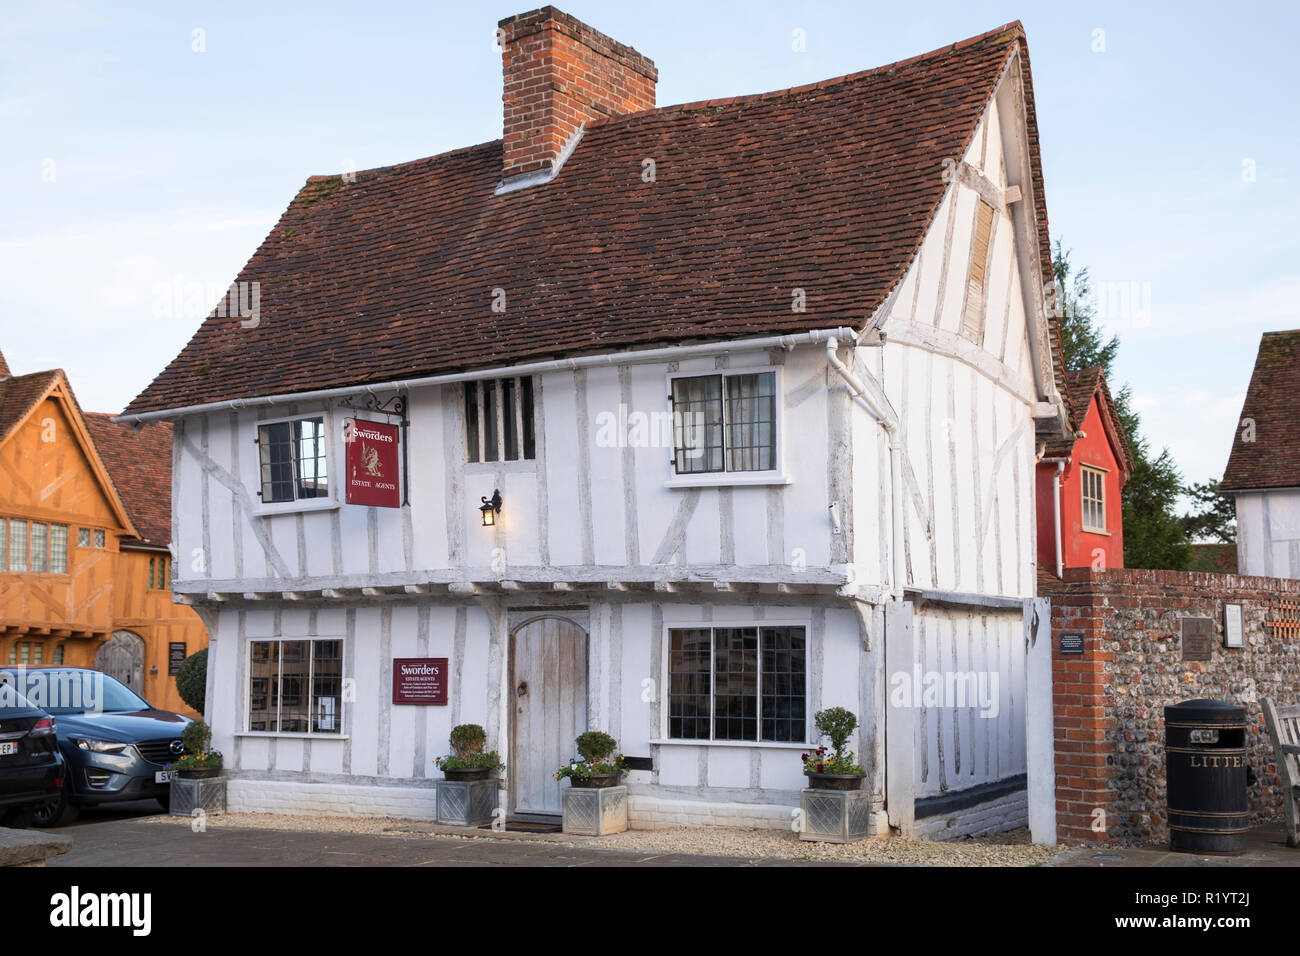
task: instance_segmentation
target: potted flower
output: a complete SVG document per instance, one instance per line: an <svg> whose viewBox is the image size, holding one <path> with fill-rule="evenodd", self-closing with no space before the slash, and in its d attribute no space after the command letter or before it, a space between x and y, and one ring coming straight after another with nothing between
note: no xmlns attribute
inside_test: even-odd
<svg viewBox="0 0 1300 956"><path fill-rule="evenodd" d="M831 750L822 744L815 750L803 754L804 770L812 789L847 790L860 790L866 771L857 763L854 751L846 749L847 743L858 723L855 715L843 707L833 707L819 712L815 716L815 725L820 736L830 740Z"/></svg>
<svg viewBox="0 0 1300 956"><path fill-rule="evenodd" d="M186 753L168 767L183 779L200 779L220 776L223 765L223 758L221 752L209 749L212 735L211 728L201 719L189 723L182 732L181 738Z"/></svg>
<svg viewBox="0 0 1300 956"><path fill-rule="evenodd" d="M489 779L505 767L496 751L485 751L486 733L483 727L471 723L454 726L448 739L454 753L447 756L435 758L435 763L443 772L448 781L479 781Z"/></svg>
<svg viewBox="0 0 1300 956"><path fill-rule="evenodd" d="M627 771L621 754L616 755L617 741L609 735L599 731L587 731L577 737L576 742L580 757L559 768L554 775L557 780L569 779L573 788L605 788L618 786Z"/></svg>

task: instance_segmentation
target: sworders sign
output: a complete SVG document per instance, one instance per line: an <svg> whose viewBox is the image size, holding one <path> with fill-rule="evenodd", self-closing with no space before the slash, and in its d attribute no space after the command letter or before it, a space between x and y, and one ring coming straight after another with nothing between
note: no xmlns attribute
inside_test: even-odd
<svg viewBox="0 0 1300 956"><path fill-rule="evenodd" d="M351 504L385 507L400 507L399 468L399 434L397 426L364 420L348 419L345 424L346 458L346 503Z"/></svg>
<svg viewBox="0 0 1300 956"><path fill-rule="evenodd" d="M413 659L393 659L393 703L413 705L444 705L448 703L446 678L448 658L417 658Z"/></svg>

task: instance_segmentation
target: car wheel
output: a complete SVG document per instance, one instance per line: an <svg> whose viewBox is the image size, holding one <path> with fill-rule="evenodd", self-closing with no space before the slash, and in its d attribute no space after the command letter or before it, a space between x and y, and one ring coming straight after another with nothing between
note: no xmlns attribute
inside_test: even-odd
<svg viewBox="0 0 1300 956"><path fill-rule="evenodd" d="M79 809L69 800L66 786L60 790L58 797L45 804L39 805L34 809L33 820L34 827L49 828L62 826L73 822L79 814Z"/></svg>
<svg viewBox="0 0 1300 956"><path fill-rule="evenodd" d="M170 789L155 798L162 808L164 812L170 812Z"/></svg>

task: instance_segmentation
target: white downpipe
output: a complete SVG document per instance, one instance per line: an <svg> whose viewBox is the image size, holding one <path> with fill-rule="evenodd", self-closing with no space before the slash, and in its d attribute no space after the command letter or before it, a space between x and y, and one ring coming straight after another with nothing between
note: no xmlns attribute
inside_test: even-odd
<svg viewBox="0 0 1300 956"><path fill-rule="evenodd" d="M311 391L234 399L113 417L114 422L135 423L171 419L217 411L323 400L384 391L399 391L428 386L536 374L559 370L573 370L595 366L646 364L700 354L778 348L789 350L801 345L836 341L837 337L855 337L856 330L845 327L803 333L746 340L737 340L590 355L510 366L500 366L482 370Z"/></svg>
<svg viewBox="0 0 1300 956"><path fill-rule="evenodd" d="M1061 478L1064 468L1069 462L1070 458L1043 458L1044 462L1054 463L1056 467L1053 477L1054 524L1056 575L1058 579L1063 579L1063 545L1061 503Z"/></svg>
<svg viewBox="0 0 1300 956"><path fill-rule="evenodd" d="M893 566L891 596L894 600L901 600L904 595L906 569L902 537L904 516L902 492L902 450L897 414L886 404L883 408L854 372L847 367L838 357L838 341L834 336L826 341L827 358L829 363L862 401L878 424L885 430L889 442L890 460L891 532L893 546Z"/></svg>

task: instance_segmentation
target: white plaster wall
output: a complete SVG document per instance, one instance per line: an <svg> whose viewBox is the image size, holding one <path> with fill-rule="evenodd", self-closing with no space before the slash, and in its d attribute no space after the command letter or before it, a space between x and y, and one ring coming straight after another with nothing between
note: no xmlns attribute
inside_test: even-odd
<svg viewBox="0 0 1300 956"><path fill-rule="evenodd" d="M1286 578L1300 578L1300 488L1275 491L1236 494L1238 565L1239 574Z"/></svg>

